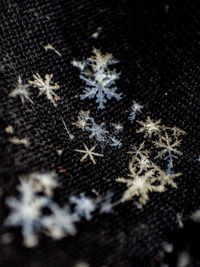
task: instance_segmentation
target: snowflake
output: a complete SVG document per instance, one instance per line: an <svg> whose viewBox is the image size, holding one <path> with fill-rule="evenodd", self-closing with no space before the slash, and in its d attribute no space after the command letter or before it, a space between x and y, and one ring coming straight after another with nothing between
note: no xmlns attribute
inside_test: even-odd
<svg viewBox="0 0 200 267"><path fill-rule="evenodd" d="M45 197L36 196L31 184L23 180L18 188L20 193L20 197L19 199L12 197L7 198L6 201L7 205L12 209L11 213L8 217L5 222L6 225L15 227L20 226L22 227L22 233L24 241L24 245L27 247L32 247L38 244L38 239L37 234L41 228L41 224L40 217L42 208L46 205L47 201Z"/></svg>
<svg viewBox="0 0 200 267"><path fill-rule="evenodd" d="M126 153L134 155L134 157L140 156L138 157L140 157L144 156L148 158L150 153L150 151L145 149L144 148L145 144L145 140L139 147L139 149L137 146L133 146L131 147L132 149L133 150Z"/></svg>
<svg viewBox="0 0 200 267"><path fill-rule="evenodd" d="M31 102L33 105L33 101L31 100L29 91L26 89L31 86L28 84L22 84L22 81L21 76L18 76L18 83L16 87L9 95L11 97L15 97L19 96L21 99L22 104L26 103L25 102L25 100L27 100Z"/></svg>
<svg viewBox="0 0 200 267"><path fill-rule="evenodd" d="M130 114L129 118L131 121L132 123L135 119L136 113L141 112L141 110L143 107L144 106L140 105L134 101L133 100L133 104L131 108L132 110Z"/></svg>
<svg viewBox="0 0 200 267"><path fill-rule="evenodd" d="M152 138L152 135L159 135L161 131L162 127L160 124L161 122L161 120L155 121L151 120L149 116L147 117L147 122L137 121L137 122L143 126L137 131L137 133L144 132L145 136L144 134L145 139L147 137Z"/></svg>
<svg viewBox="0 0 200 267"><path fill-rule="evenodd" d="M27 138L23 138L19 139L18 137L12 137L8 139L11 141L10 142L16 145L18 145L22 144L26 147L29 147L30 143L28 139Z"/></svg>
<svg viewBox="0 0 200 267"><path fill-rule="evenodd" d="M92 118L90 118L91 123L92 121L92 126L88 127L87 125L85 128L86 130L91 132L90 136L89 137L91 140L94 136L98 141L103 142L107 141L107 136L109 133L108 131L104 129L105 124L104 122L99 125L95 123L94 119Z"/></svg>
<svg viewBox="0 0 200 267"><path fill-rule="evenodd" d="M31 184L34 191L37 192L42 192L46 195L48 196L52 196L53 194L54 189L59 185L57 181L56 180L56 176L55 172L43 173L38 173L36 172L31 174L27 176L22 176L21 175L20 180L25 180Z"/></svg>
<svg viewBox="0 0 200 267"><path fill-rule="evenodd" d="M75 213L80 217L84 217L88 220L90 220L92 217L92 212L94 212L96 208L96 206L95 201L87 197L86 197L84 193L81 193L79 197L74 196L70 197L70 202L74 204L75 204Z"/></svg>
<svg viewBox="0 0 200 267"><path fill-rule="evenodd" d="M89 57L86 62L82 63L74 60L72 63L74 66L79 68L81 72L80 78L84 80L88 86L84 90L84 94L80 95L82 101L87 98L91 99L97 97L96 103L98 103L98 109L104 109L105 107L104 105L107 101L107 99L116 98L114 99L121 100L121 93L116 93L117 88L115 86L115 80L119 79L119 74L115 70L109 71L107 66L118 62L114 60L112 55L108 53L104 55L98 50L94 48L93 51L94 56Z"/></svg>
<svg viewBox="0 0 200 267"><path fill-rule="evenodd" d="M112 124L115 129L115 133L118 134L123 131L124 128L123 125L122 125L119 123L114 123Z"/></svg>
<svg viewBox="0 0 200 267"><path fill-rule="evenodd" d="M92 149L88 149L88 147L84 144L83 143L85 150L74 150L81 153L84 153L85 154L81 159L80 161L82 162L83 161L89 156L91 160L93 163L94 164L96 164L96 160L95 162L94 157L95 156L103 157L103 155L98 153L93 152L96 146L96 145L91 148Z"/></svg>
<svg viewBox="0 0 200 267"><path fill-rule="evenodd" d="M113 147L119 147L119 149L122 145L122 143L114 137L110 137L111 142L110 146Z"/></svg>
<svg viewBox="0 0 200 267"><path fill-rule="evenodd" d="M85 131L85 127L90 125L92 124L87 122L89 119L88 114L83 112L84 111L81 111L78 116L78 120L76 122L72 123L74 125L80 128L84 131Z"/></svg>
<svg viewBox="0 0 200 267"><path fill-rule="evenodd" d="M179 129L174 127L173 129L173 133L175 133L170 138L166 130L164 134L164 136L159 136L159 141L152 142L157 146L155 147L162 149L159 153L160 158L166 157L163 159L168 159L168 167L166 171L167 174L170 174L172 170L173 166L173 158L177 158L178 157L173 154L182 155L182 153L178 150L177 149L178 146L180 146L180 140L178 140L179 135L184 133L182 130L181 132L178 130Z"/></svg>
<svg viewBox="0 0 200 267"><path fill-rule="evenodd" d="M45 77L44 81L38 73L34 74L33 75L34 80L32 81L29 80L29 84L33 85L34 87L38 87L39 91L39 95L46 94L47 99L55 106L57 106L56 102L59 98L59 96L55 94L54 90L56 90L60 88L60 86L56 83L53 84L53 82L51 80L53 76L53 74L46 74Z"/></svg>
<svg viewBox="0 0 200 267"><path fill-rule="evenodd" d="M112 204L111 201L114 194L112 192L108 192L103 200L100 201L100 213L108 213L112 212L112 209L115 204Z"/></svg>
<svg viewBox="0 0 200 267"><path fill-rule="evenodd" d="M77 231L75 226L75 222L79 221L79 219L76 214L71 214L69 208L66 204L63 208L60 208L56 203L52 202L51 202L49 206L50 211L51 209L51 214L42 217L42 226L44 227L45 231L46 234L55 239L60 239L64 237L69 234L70 235L75 235Z"/></svg>

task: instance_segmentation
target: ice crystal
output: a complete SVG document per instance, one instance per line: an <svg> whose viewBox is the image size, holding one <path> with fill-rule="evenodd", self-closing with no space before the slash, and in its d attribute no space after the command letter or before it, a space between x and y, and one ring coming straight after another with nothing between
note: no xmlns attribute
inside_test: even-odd
<svg viewBox="0 0 200 267"><path fill-rule="evenodd" d="M88 87L85 88L83 94L80 96L81 100L85 100L87 98L91 99L96 97L96 103L98 103L98 108L103 110L108 99L114 98L120 101L121 97L121 93L116 93L117 88L115 85L115 81L119 78L119 74L114 70L112 71L107 68L109 67L107 66L118 62L113 58L112 54L108 54L103 55L100 51L94 48L93 53L94 55L89 58L84 62L79 62L74 60L72 63L74 66L79 68L81 72L80 78L83 79Z"/></svg>
<svg viewBox="0 0 200 267"><path fill-rule="evenodd" d="M51 214L42 217L41 222L42 220L42 226L44 227L45 231L46 234L55 239L60 239L66 236L67 235L75 235L77 231L76 229L75 222L79 221L79 219L77 215L70 212L68 205L66 205L62 208L59 207L56 203L52 202L49 206L50 210L51 210Z"/></svg>
<svg viewBox="0 0 200 267"><path fill-rule="evenodd" d="M85 219L90 220L92 218L92 214L95 210L96 209L96 205L95 201L88 197L86 197L84 193L81 193L79 197L74 196L70 197L70 202L74 204L75 204L75 214L80 217L84 217Z"/></svg>
<svg viewBox="0 0 200 267"><path fill-rule="evenodd" d="M24 84L23 85L21 76L18 76L18 84L17 84L15 89L8 95L11 97L15 97L19 96L21 100L22 104L24 104L26 100L32 103L33 105L33 102L30 97L30 93L28 89L29 86L30 88L30 85L28 84Z"/></svg>
<svg viewBox="0 0 200 267"><path fill-rule="evenodd" d="M143 148L145 148L145 141L141 144L140 144L139 148L136 146L132 146L132 148L131 146L132 150L126 153L131 154L136 157L138 156L140 157L144 156L148 158L150 153L150 151L149 151Z"/></svg>
<svg viewBox="0 0 200 267"><path fill-rule="evenodd" d="M88 113L81 111L78 116L78 120L76 122L72 123L74 125L80 128L84 131L85 131L85 127L90 125L92 124L87 122L90 118Z"/></svg>
<svg viewBox="0 0 200 267"><path fill-rule="evenodd" d="M103 155L98 153L92 152L95 150L96 146L96 145L91 148L92 149L87 149L89 148L84 144L83 143L85 150L74 150L81 153L84 153L85 154L81 159L80 161L82 162L83 161L89 156L90 158L94 165L95 163L96 165L96 162L94 158L94 156L104 157L103 156Z"/></svg>
<svg viewBox="0 0 200 267"><path fill-rule="evenodd" d="M15 227L20 225L22 229L22 233L24 241L24 245L28 247L33 247L38 243L38 239L37 234L42 226L40 220L41 210L45 205L48 200L44 197L36 196L34 191L32 187L29 182L22 181L18 189L20 193L20 197L19 199L12 197L7 198L6 202L8 206L12 209L11 213L8 217L5 222L6 225Z"/></svg>
<svg viewBox="0 0 200 267"><path fill-rule="evenodd" d="M60 87L57 83L53 83L52 80L53 74L46 74L45 77L44 81L38 73L34 74L33 75L34 81L29 80L29 84L33 85L33 86L38 88L39 90L39 95L45 94L48 100L55 106L57 106L57 104L56 102L59 98L59 96L53 91L59 89Z"/></svg>
<svg viewBox="0 0 200 267"><path fill-rule="evenodd" d="M48 196L52 196L54 191L59 185L56 179L57 178L55 172L43 173L34 172L29 175L20 177L20 180L25 180L29 182L32 186L33 190L36 192L42 192L46 195Z"/></svg>
<svg viewBox="0 0 200 267"><path fill-rule="evenodd" d="M22 144L26 147L29 147L30 143L28 139L26 138L21 138L21 139L17 137L13 137L9 138L10 142L16 145L18 145Z"/></svg>
<svg viewBox="0 0 200 267"><path fill-rule="evenodd" d="M70 139L72 140L76 137L74 135L70 133L66 124L63 118L62 117L62 121L65 129Z"/></svg>
<svg viewBox="0 0 200 267"><path fill-rule="evenodd" d="M88 126L85 127L86 130L91 132L90 136L88 137L91 139L95 137L98 141L102 142L106 142L107 140L107 135L110 133L103 127L105 127L105 123L103 121L100 125L96 124L93 118L92 118L89 120L93 123L92 124L90 127Z"/></svg>
<svg viewBox="0 0 200 267"><path fill-rule="evenodd" d="M59 51L54 48L51 44L48 44L44 46L44 48L47 52L47 50L52 50L58 55L61 57L62 56Z"/></svg>
<svg viewBox="0 0 200 267"><path fill-rule="evenodd" d="M129 118L131 121L132 122L135 120L136 114L137 113L141 112L141 110L143 107L143 106L134 101L133 100L133 104L131 108L132 110L130 114Z"/></svg>
<svg viewBox="0 0 200 267"><path fill-rule="evenodd" d="M119 149L122 145L122 143L114 137L110 137L111 142L110 146L113 147L119 147Z"/></svg>
<svg viewBox="0 0 200 267"><path fill-rule="evenodd" d="M114 123L112 124L115 129L115 133L118 134L123 131L124 128L123 125L122 125L119 123Z"/></svg>
<svg viewBox="0 0 200 267"><path fill-rule="evenodd" d="M160 126L161 120L155 121L151 120L149 116L147 117L147 122L140 121L136 121L141 125L143 126L137 131L137 133L144 132L144 136L145 138L147 137L152 138L153 135L159 135L162 129L162 128L161 124Z"/></svg>
<svg viewBox="0 0 200 267"><path fill-rule="evenodd" d="M158 153L160 157L168 160L168 167L166 171L167 174L169 174L172 172L173 164L173 158L177 158L176 154L177 155L182 155L182 153L176 148L181 145L179 144L181 143L179 139L178 138L180 135L185 133L185 132L180 130L180 129L174 127L174 128L170 129L172 130L172 133L171 138L167 132L167 129L165 130L164 135L160 135L159 138L159 140L153 142L157 148L161 149L162 150Z"/></svg>

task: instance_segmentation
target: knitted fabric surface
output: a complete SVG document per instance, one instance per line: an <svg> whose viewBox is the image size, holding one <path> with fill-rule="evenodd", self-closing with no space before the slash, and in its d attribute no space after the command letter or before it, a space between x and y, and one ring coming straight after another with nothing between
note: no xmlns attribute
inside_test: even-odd
<svg viewBox="0 0 200 267"><path fill-rule="evenodd" d="M40 1L2 0L0 4L1 15L0 70L0 148L0 267L48 267L55 266L62 267L117 266L122 267L165 266L200 266L199 248L200 220L200 180L199 173L200 155L199 132L199 109L200 105L199 86L199 24L200 12L197 1L170 1L123 0L113 1L95 0L91 1L81 0L44 0Z"/></svg>

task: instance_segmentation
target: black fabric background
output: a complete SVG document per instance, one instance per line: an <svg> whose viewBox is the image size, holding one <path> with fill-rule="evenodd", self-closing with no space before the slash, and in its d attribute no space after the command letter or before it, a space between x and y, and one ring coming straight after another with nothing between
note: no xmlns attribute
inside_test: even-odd
<svg viewBox="0 0 200 267"><path fill-rule="evenodd" d="M132 124L127 120L128 115L127 111L135 100L144 106L140 119L145 120L148 115L154 119L162 119L162 123L170 127L177 126L188 133L183 139L181 150L184 155L175 162L175 171L180 171L184 174L177 179L178 189L171 189L161 194L152 192L149 202L140 210L130 201L116 207L112 214L94 214L92 221L83 221L77 225L78 235L55 241L41 235L39 246L33 249L24 249L21 244L20 230L16 230L14 243L0 246L0 267L27 266L33 267L72 266L83 260L92 266L131 266L142 267L159 265L160 260L159 253L162 249L162 243L178 226L176 213L182 213L185 219L200 206L200 184L198 156L200 152L199 143L199 50L199 14L198 1L170 1L120 0L116 1L92 0L71 0L11 1L2 0L0 4L1 13L0 74L0 111L1 115L0 128L0 143L1 147L0 158L0 185L2 189L0 208L1 234L6 231L2 223L9 212L5 204L5 197L16 194L17 177L22 174L43 170L48 171L54 169L58 172L63 187L56 191L55 199L61 204L67 201L70 195L85 192L92 197L91 190L95 189L102 195L109 191L114 192L116 201L123 194L125 187L114 180L120 175L126 175L129 158L127 154L131 144L140 144L142 136L136 133L136 123ZM85 86L79 78L79 71L71 65L72 59L82 60L90 55L94 46L104 53L111 52L119 62L115 67L121 74L117 86L123 94L123 101L109 101L107 107L102 111L97 111L95 101L81 101L77 96ZM90 110L96 121L109 123L121 121L125 126L122 140L124 145L120 150L106 149L103 159L95 166L89 162L79 163L80 155L72 151L81 147L83 139L89 144L93 144L88 135L72 125L81 109ZM12 91L19 75L27 82L37 71L42 77L47 73L54 73L54 80L62 87L57 91L61 99L56 109L45 97L38 97L37 89L32 89L32 98L34 105L27 103L23 106L18 98L11 98L7 95ZM18 138L27 136L31 143L30 149L9 143L9 135L5 131L6 125L12 125ZM62 124L62 117L76 138L75 142L70 140ZM62 54L61 58L52 51L45 51L43 46L50 43ZM102 31L97 39L91 37L98 27L102 27ZM59 172L59 165L68 170L66 174ZM58 156L55 149L63 149L63 156ZM170 266L175 266L176 256Z"/></svg>

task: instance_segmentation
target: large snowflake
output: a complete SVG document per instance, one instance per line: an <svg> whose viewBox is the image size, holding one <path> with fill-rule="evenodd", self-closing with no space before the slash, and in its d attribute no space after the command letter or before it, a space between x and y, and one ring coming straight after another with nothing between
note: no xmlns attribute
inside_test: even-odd
<svg viewBox="0 0 200 267"><path fill-rule="evenodd" d="M98 103L98 108L101 109L105 108L105 104L107 101L107 99L116 98L114 99L121 100L121 93L116 93L117 88L115 85L115 81L119 78L119 74L114 70L109 70L107 66L118 62L113 58L112 54L108 54L103 55L100 51L94 48L93 51L94 56L92 56L84 62L80 62L73 60L72 64L80 69L81 73L80 78L84 80L87 86L84 90L84 94L80 95L82 101L87 98L91 99L97 97L96 103Z"/></svg>

